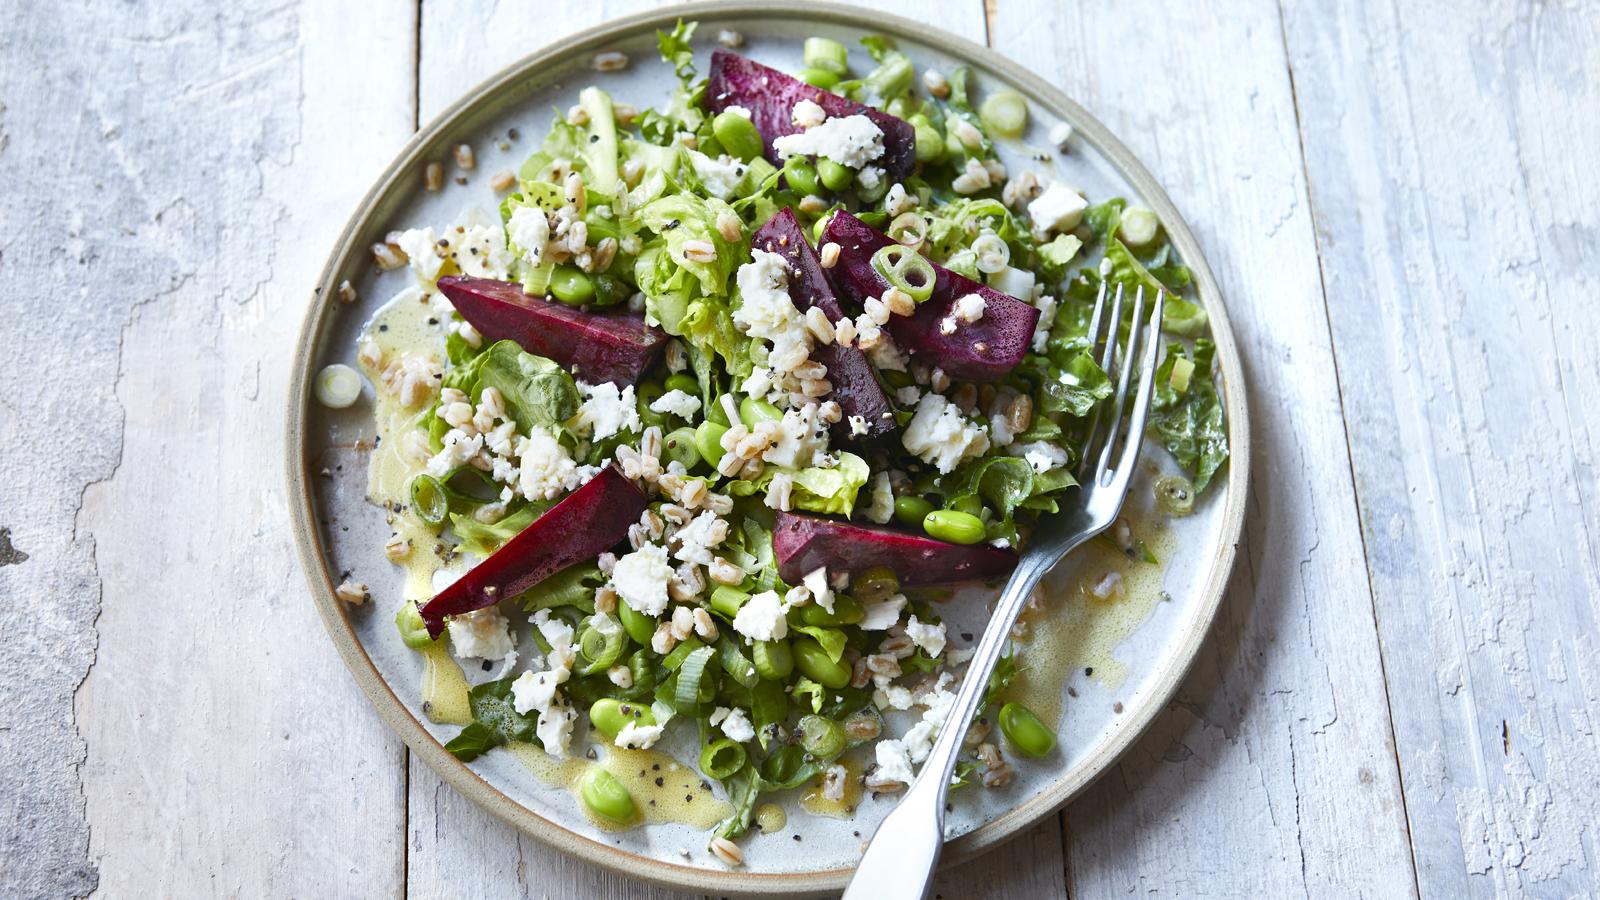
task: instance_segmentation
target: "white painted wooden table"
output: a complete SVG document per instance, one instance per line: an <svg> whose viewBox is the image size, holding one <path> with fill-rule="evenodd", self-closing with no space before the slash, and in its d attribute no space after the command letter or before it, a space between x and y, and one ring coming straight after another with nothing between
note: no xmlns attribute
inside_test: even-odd
<svg viewBox="0 0 1600 900"><path fill-rule="evenodd" d="M1132 753L1056 821L942 879L944 897L1281 896L1593 896L1600 888L1600 493L1595 474L1600 384L1594 329L1600 258L1600 5L1574 0L1428 3L894 0L881 5L987 42L1061 83L1142 155L1195 227L1222 285L1243 346L1258 452L1246 546L1213 636L1176 700ZM416 764L369 710L321 632L289 545L280 445L287 359L315 272L354 202L411 132L472 83L536 46L653 0L122 3L16 4L0 20L0 697L0 896L634 897L657 893L557 856L493 821Z"/></svg>

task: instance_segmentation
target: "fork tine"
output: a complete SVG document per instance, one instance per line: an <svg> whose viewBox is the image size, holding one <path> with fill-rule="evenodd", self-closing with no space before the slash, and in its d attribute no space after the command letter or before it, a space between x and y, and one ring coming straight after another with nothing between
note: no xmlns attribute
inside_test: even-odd
<svg viewBox="0 0 1600 900"><path fill-rule="evenodd" d="M1126 351L1117 365L1117 386L1114 396L1112 413L1095 472L1096 482L1103 482L1112 458L1112 453L1121 432L1121 422L1126 405L1127 393L1138 350L1144 304L1144 288L1141 284L1137 290ZM1108 347L1108 354L1115 347Z"/></svg>
<svg viewBox="0 0 1600 900"><path fill-rule="evenodd" d="M1133 409L1129 418L1129 438L1118 465L1119 477L1128 478L1136 460L1154 390L1155 374L1160 352L1160 336L1164 306L1164 292L1158 290L1147 329L1148 343L1140 369L1140 385Z"/></svg>
<svg viewBox="0 0 1600 900"><path fill-rule="evenodd" d="M1100 427L1101 416L1100 404L1096 404L1090 412L1089 425L1085 435L1085 452L1079 463L1077 474L1079 482L1083 482L1093 473L1091 468L1093 456L1090 450L1094 445L1094 439ZM1087 332L1089 343L1088 351L1092 359L1095 355L1095 348L1099 339L1102 321L1105 317L1105 310L1108 291L1108 282L1102 281L1099 286L1095 304ZM1116 299L1120 301L1120 285ZM1120 316L1120 310L1113 319Z"/></svg>
<svg viewBox="0 0 1600 900"><path fill-rule="evenodd" d="M1105 347L1100 364L1109 375L1116 351L1116 344L1120 329L1121 311L1124 293L1123 285L1119 283L1115 292L1106 339ZM1098 329L1090 331L1091 337L1098 335ZM1098 321L1093 324L1098 325Z"/></svg>

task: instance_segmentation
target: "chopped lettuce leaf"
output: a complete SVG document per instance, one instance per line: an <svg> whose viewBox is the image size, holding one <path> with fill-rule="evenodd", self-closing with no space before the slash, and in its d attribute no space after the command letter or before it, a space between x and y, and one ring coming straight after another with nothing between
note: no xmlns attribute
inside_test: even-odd
<svg viewBox="0 0 1600 900"><path fill-rule="evenodd" d="M1195 340L1192 352L1176 341L1169 344L1166 357L1157 372L1149 426L1191 478L1196 494L1202 493L1214 475L1227 460L1229 452L1222 403L1211 375L1215 348L1209 340ZM1189 359L1194 366L1185 392L1174 389L1172 374L1178 359Z"/></svg>

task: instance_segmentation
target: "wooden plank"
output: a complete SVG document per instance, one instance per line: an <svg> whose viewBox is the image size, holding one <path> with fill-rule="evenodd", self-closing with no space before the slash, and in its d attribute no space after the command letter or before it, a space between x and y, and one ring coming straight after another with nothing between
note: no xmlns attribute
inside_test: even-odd
<svg viewBox="0 0 1600 900"><path fill-rule="evenodd" d="M555 896L552 884L562 885L568 895L602 897L661 894L563 857L503 825L450 791L425 765L411 761L409 892L417 897L450 894L517 897L531 890ZM617 16L660 5L652 0L591 3L559 3L541 14L540 40L530 44L524 14L514 7L478 0L429 0L423 4L421 61L419 67L420 119L425 122L475 84L513 60L560 36ZM1040 896L1064 893L1059 821L1050 820L1031 835L940 878L943 896ZM942 0L936 19L962 34L980 35L984 26L981 0ZM929 3L896 0L874 5L886 11L921 19L929 14ZM506 849L514 844L518 849L514 867Z"/></svg>
<svg viewBox="0 0 1600 900"><path fill-rule="evenodd" d="M1592 4L1527 5L1498 2L1464 5L1443 16L1421 4L1286 4L1286 27L1366 543L1417 862L1425 895L1443 897L1589 895L1600 863L1600 659L1595 638L1600 579L1595 453L1600 380L1584 311L1600 270L1600 191L1592 177L1600 123L1600 10Z"/></svg>
<svg viewBox="0 0 1600 900"><path fill-rule="evenodd" d="M1194 227L1220 283L1242 347L1245 386L1253 402L1255 464L1244 549L1216 628L1177 700L1127 758L1068 810L1070 892L1079 897L1152 894L1397 896L1412 893L1414 883L1356 512L1349 491L1349 467L1301 162L1295 114L1275 7L1270 1L1191 6L1160 3L1044 5L1000 0L991 22L996 47L1062 85L1123 138L1160 178Z"/></svg>
<svg viewBox="0 0 1600 900"><path fill-rule="evenodd" d="M3 570L7 643L4 793L8 824L0 882L3 896L110 896L397 895L402 884L403 748L378 721L336 657L304 592L286 521L280 454L288 352L326 250L363 189L411 129L412 6L396 1L388 11L248 2L15 8L4 20L5 129L14 139L0 157L7 293L4 338L3 386L7 439L46 449L2 462L6 522L29 561Z"/></svg>

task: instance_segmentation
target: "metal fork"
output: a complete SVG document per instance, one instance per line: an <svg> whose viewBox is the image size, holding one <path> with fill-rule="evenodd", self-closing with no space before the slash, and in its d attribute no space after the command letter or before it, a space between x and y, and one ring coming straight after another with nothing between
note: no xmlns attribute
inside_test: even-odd
<svg viewBox="0 0 1600 900"><path fill-rule="evenodd" d="M1107 332L1100 360L1102 368L1117 381L1109 418L1101 414L1107 404L1097 405L1077 475L1081 485L1075 504L1040 523L1000 596L989 623L972 656L954 702L918 777L895 809L881 822L844 894L845 900L891 900L926 897L944 841L945 797L965 733L980 706L990 677L1018 615L1040 579L1064 556L1110 526L1119 515L1138 457L1153 388L1164 296L1158 291L1147 320L1143 287L1137 290L1126 348L1119 357L1118 333L1122 323L1123 289L1118 286L1106 317L1107 287L1102 283L1088 331L1093 346L1100 344L1103 325ZM1133 369L1140 350L1144 350L1131 411L1127 409Z"/></svg>

